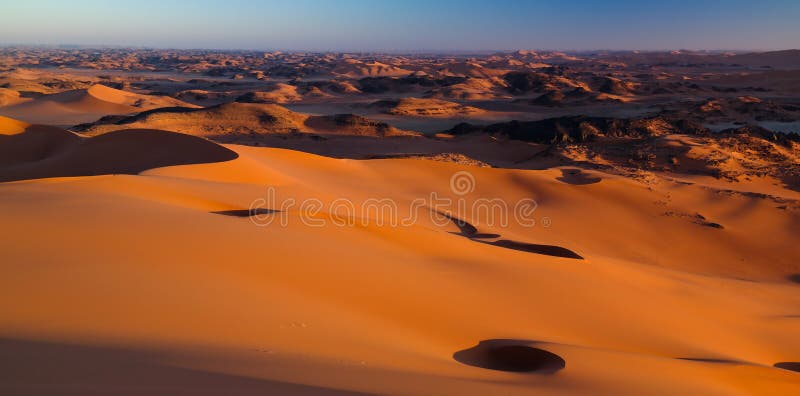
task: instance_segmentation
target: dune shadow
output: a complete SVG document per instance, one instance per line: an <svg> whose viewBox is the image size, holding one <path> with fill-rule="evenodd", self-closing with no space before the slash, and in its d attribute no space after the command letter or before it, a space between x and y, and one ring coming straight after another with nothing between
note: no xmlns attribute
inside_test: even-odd
<svg viewBox="0 0 800 396"><path fill-rule="evenodd" d="M541 374L552 374L566 367L566 360L551 352L529 346L535 342L527 340L500 339L481 340L477 345L454 353L453 359L463 364L486 369L513 372L526 372Z"/></svg>
<svg viewBox="0 0 800 396"><path fill-rule="evenodd" d="M800 273L796 274L792 274L787 277L789 281L800 284Z"/></svg>
<svg viewBox="0 0 800 396"><path fill-rule="evenodd" d="M699 213L692 214L676 212L672 211L667 211L662 215L669 217L674 217L688 220L695 224L702 226L707 227L718 229L724 229L724 226L718 223L712 222L706 219L706 217Z"/></svg>
<svg viewBox="0 0 800 396"><path fill-rule="evenodd" d="M500 234L488 233L476 233L472 235L471 234L470 238L475 239L491 239L500 238L501 236Z"/></svg>
<svg viewBox="0 0 800 396"><path fill-rule="evenodd" d="M521 242L505 239L493 241L485 241L480 239L493 239L500 238L501 234L487 233L480 233L476 227L462 219L456 217L449 214L436 211L439 215L443 216L452 222L458 227L460 232L455 234L468 238L475 242L523 252L573 259L583 259L583 257L571 250L563 247L552 245L537 244Z"/></svg>
<svg viewBox="0 0 800 396"><path fill-rule="evenodd" d="M22 133L1 137L0 142L0 182L57 177L90 176L113 174L137 174L150 169L169 166L211 163L228 161L238 158L237 152L200 137L160 130L125 130L115 131L89 138L81 137L62 129L42 126L31 126Z"/></svg>
<svg viewBox="0 0 800 396"><path fill-rule="evenodd" d="M436 213L448 219L459 228L460 233L459 235L470 238L477 234L478 232L477 228L473 225L464 220L443 212L437 211Z"/></svg>
<svg viewBox="0 0 800 396"><path fill-rule="evenodd" d="M800 362L779 362L774 364L774 367L779 368L786 370L798 372L800 372Z"/></svg>
<svg viewBox="0 0 800 396"><path fill-rule="evenodd" d="M574 168L568 169L561 169L562 174L563 175L555 179L568 184L577 185L583 185L599 183L602 179L599 177L594 176L590 176L583 172L582 170Z"/></svg>
<svg viewBox="0 0 800 396"><path fill-rule="evenodd" d="M235 209L231 210L213 211L209 213L215 214L236 217L249 217L253 216L262 215L272 214L280 212L280 210L271 209L265 208L254 208L250 209Z"/></svg>
<svg viewBox="0 0 800 396"><path fill-rule="evenodd" d="M742 362L733 360L726 359L710 358L698 358L684 357L680 357L675 359L681 360L697 362L717 364L742 364Z"/></svg>
<svg viewBox="0 0 800 396"><path fill-rule="evenodd" d="M725 228L721 224L709 221L702 215L698 213L696 214L695 215L695 223L703 226L720 229L724 229Z"/></svg>
<svg viewBox="0 0 800 396"><path fill-rule="evenodd" d="M172 395L211 394L227 395L274 394L333 395L354 395L358 393L328 388L178 367L169 363L168 355L152 350L141 350L2 338L0 342L0 395L101 395L105 394L124 395Z"/></svg>
<svg viewBox="0 0 800 396"><path fill-rule="evenodd" d="M502 239L504 240L500 240L491 242L483 242L491 245L513 250L551 256L574 259L582 259L584 258L573 251L566 248L553 245L535 244Z"/></svg>

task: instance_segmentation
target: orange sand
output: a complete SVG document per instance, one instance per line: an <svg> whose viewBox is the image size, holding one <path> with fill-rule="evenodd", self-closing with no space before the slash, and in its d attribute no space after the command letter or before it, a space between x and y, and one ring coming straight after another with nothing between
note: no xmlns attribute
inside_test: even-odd
<svg viewBox="0 0 800 396"><path fill-rule="evenodd" d="M331 394L352 392L417 395L442 394L790 395L800 393L800 374L773 367L774 363L800 360L800 287L791 276L800 273L796 236L800 234L800 210L790 191L785 191L788 204L752 195L722 191L719 186L663 180L651 184L598 172L577 173L557 168L537 171L483 168L422 160L339 160L286 150L230 145L237 159L209 156L203 143L182 152L202 163L168 167L148 157L126 172L97 170L102 175L32 179L0 183L0 356L0 389L3 394L197 394ZM342 196L360 205L370 198L392 198L403 212L432 192L452 200L494 198L510 204L524 198L535 198L537 226L491 226L479 218L464 216L482 233L495 233L508 240L557 246L580 254L581 260L504 248L463 237L454 223L438 225L425 215L407 227L392 227L366 215L351 227L331 223L345 214L321 211L310 218L328 222L319 228L305 225L297 206L268 216L284 216L289 224L258 227L246 218L211 213L244 209L274 187L277 203L315 198L326 207ZM515 373L473 367L454 360L454 354L489 339L525 339L565 360L565 368L551 375ZM467 170L475 179L475 190L461 197L449 189L452 174ZM27 134L33 128L2 119L5 138ZM96 164L110 164L119 154L112 143L107 151L92 151ZM37 177L88 171L69 161ZM152 132L147 145L170 144L172 134ZM70 153L104 136L63 144ZM695 221L697 213L724 228L709 227ZM0 165L0 171L10 172L20 161ZM105 135L136 139L123 131Z"/></svg>

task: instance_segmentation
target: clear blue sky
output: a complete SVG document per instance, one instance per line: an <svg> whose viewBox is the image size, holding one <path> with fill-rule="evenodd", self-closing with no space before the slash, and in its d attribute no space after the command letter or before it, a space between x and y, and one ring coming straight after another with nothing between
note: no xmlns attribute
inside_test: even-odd
<svg viewBox="0 0 800 396"><path fill-rule="evenodd" d="M411 0L399 1L377 0L279 0L267 1L245 0L199 1L153 0L115 1L83 0L0 0L0 44L59 44L140 46L178 48L390 51L427 50L500 50L528 48L577 50L586 49L783 49L800 47L800 0L739 0L633 1L593 0L531 1Z"/></svg>

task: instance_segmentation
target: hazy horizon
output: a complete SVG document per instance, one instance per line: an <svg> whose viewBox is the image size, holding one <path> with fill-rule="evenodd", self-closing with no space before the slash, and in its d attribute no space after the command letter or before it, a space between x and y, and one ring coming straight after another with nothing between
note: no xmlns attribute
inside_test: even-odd
<svg viewBox="0 0 800 396"><path fill-rule="evenodd" d="M713 54L734 53L738 54L789 51L800 51L800 47L794 48L761 49L743 48L713 48L694 49L680 48L642 49L633 48L627 49L609 49L605 48L587 49L531 48L464 50L433 49L423 50L320 50L273 48L222 48L200 47L163 47L109 44L71 44L67 43L59 44L27 43L2 43L0 48L25 48L93 50L116 49L168 51L203 51L226 52L266 52L338 54L415 55L485 55L511 53L519 51L534 51L538 53L558 52L567 54L584 55L595 53L657 53L675 51L682 51L703 54L701 53Z"/></svg>
<svg viewBox="0 0 800 396"><path fill-rule="evenodd" d="M393 53L506 51L527 48L576 52L630 50L652 51L681 49L698 50L764 51L796 48L800 37L800 3L776 0L755 3L742 1L700 1L689 4L675 1L652 3L625 1L606 2L585 0L571 2L451 1L426 2L418 1L372 3L360 0L332 1L319 0L252 2L233 0L222 4L209 1L185 2L144 0L129 4L113 4L92 0L68 2L44 1L25 3L0 0L0 45L111 47L132 47L166 49L265 50L324 52L382 52Z"/></svg>
<svg viewBox="0 0 800 396"><path fill-rule="evenodd" d="M542 53L553 52L560 52L570 54L607 53L625 53L629 52L652 53L675 51L683 51L697 53L719 54L724 53L737 53L791 51L800 51L800 46L788 48L763 49L753 48L708 48L698 49L676 48L642 49L635 48L619 49L598 48L588 49L534 48L492 49L469 50L465 49L458 50L440 49L404 50L342 50L265 48L233 48L148 46L105 44L39 43L1 43L0 48L39 48L76 49L80 50L103 49L155 50L241 52L328 53L355 54L422 55L484 55L496 53L511 53L519 51L533 51Z"/></svg>

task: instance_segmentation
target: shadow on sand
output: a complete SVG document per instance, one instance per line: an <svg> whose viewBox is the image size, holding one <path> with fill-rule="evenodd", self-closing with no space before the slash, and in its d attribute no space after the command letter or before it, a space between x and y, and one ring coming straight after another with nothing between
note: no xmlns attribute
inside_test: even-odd
<svg viewBox="0 0 800 396"><path fill-rule="evenodd" d="M779 362L774 364L774 367L779 368L786 370L798 372L800 372L800 362Z"/></svg>
<svg viewBox="0 0 800 396"><path fill-rule="evenodd" d="M579 169L572 168L570 169L561 169L562 176L555 178L558 180L565 183L573 185L585 185L599 183L602 179L599 177L589 175L585 173Z"/></svg>
<svg viewBox="0 0 800 396"><path fill-rule="evenodd" d="M251 209L238 209L218 211L214 211L210 213L228 216L237 217L248 217L262 215L272 214L280 212L280 210L269 209L265 208L255 208Z"/></svg>
<svg viewBox="0 0 800 396"><path fill-rule="evenodd" d="M574 259L583 259L583 257L571 250L563 247L553 245L535 244L503 239L492 241L482 239L493 239L500 238L501 234L479 233L477 228L464 220L442 212L435 212L453 222L459 228L460 232L455 234L468 238L472 241L513 250L537 254Z"/></svg>
<svg viewBox="0 0 800 396"><path fill-rule="evenodd" d="M482 340L477 345L454 353L452 358L463 364L487 369L514 372L528 372L540 374L552 374L566 367L566 363L564 359L554 353L541 349L528 346L536 342L527 340L501 339Z"/></svg>
<svg viewBox="0 0 800 396"><path fill-rule="evenodd" d="M697 358L681 357L675 359L689 361L706 363L721 364L744 364L738 361L725 359L709 358Z"/></svg>
<svg viewBox="0 0 800 396"><path fill-rule="evenodd" d="M4 338L0 340L0 395L101 395L105 394L124 395L188 395L197 394L242 395L270 394L279 395L291 394L312 395L354 395L358 393L327 388L178 367L169 363L168 355L155 351L57 343Z"/></svg>

